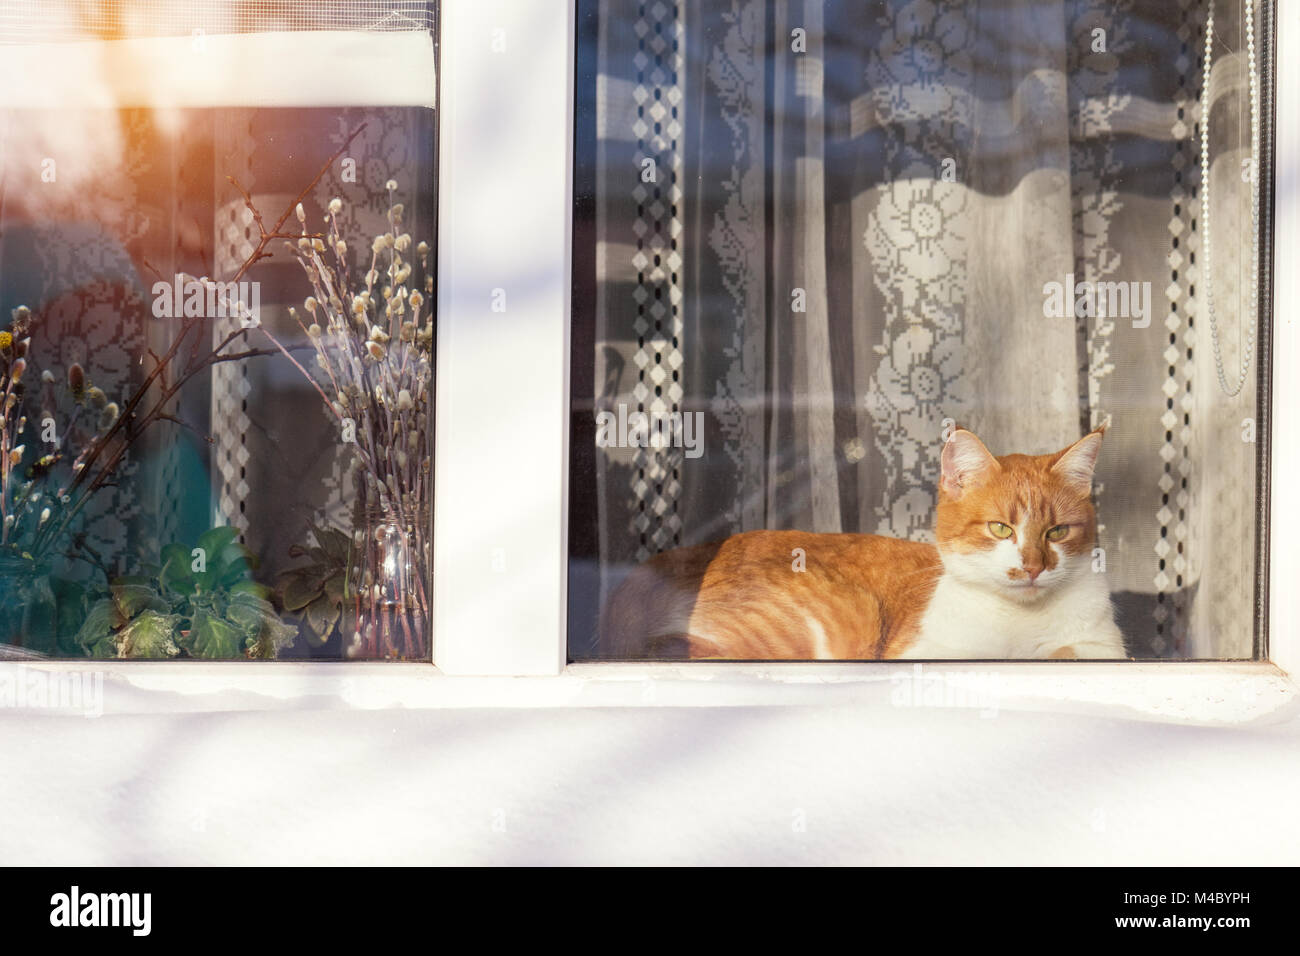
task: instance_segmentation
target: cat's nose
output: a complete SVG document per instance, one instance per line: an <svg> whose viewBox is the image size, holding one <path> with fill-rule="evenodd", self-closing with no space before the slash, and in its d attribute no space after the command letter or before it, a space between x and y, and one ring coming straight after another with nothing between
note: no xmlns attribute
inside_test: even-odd
<svg viewBox="0 0 1300 956"><path fill-rule="evenodd" d="M1024 568L1030 582L1033 583L1042 572L1045 569L1041 566L1028 566Z"/></svg>

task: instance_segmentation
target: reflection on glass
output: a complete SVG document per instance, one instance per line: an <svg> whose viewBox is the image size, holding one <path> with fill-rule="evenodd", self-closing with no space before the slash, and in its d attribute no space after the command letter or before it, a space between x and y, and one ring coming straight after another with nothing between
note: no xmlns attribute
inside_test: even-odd
<svg viewBox="0 0 1300 956"><path fill-rule="evenodd" d="M0 452L0 655L9 656L242 659L428 659L435 180L433 4L371 2L327 15L311 5L273 19L263 10L233 2L96 5L48 4L39 19L25 5L1 1L0 132Z"/></svg>

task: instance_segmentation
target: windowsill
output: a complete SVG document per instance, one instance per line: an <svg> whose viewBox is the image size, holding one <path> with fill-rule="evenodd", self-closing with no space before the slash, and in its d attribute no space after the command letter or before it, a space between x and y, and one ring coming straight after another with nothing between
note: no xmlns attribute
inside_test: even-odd
<svg viewBox="0 0 1300 956"><path fill-rule="evenodd" d="M1074 714L1193 725L1244 726L1289 721L1300 711L1300 691L1285 673L1269 662L1043 662L918 664L914 662L727 664L588 663L571 665L556 677L447 676L429 664L302 662L44 662L0 663L0 683L30 680L29 673L102 673L103 715L330 710L585 708L590 707L878 707L893 710L965 709L989 716L1006 711ZM82 716L82 709L0 705L0 710Z"/></svg>

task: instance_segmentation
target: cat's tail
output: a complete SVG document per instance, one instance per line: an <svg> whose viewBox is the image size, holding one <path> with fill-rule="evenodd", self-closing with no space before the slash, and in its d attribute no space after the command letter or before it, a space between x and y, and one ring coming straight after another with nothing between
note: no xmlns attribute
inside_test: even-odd
<svg viewBox="0 0 1300 956"><path fill-rule="evenodd" d="M654 560L633 569L614 590L600 612L596 645L599 657L604 660L647 660L684 659L691 656L691 640L687 632L689 611L683 616L679 607L680 595L666 584Z"/></svg>
<svg viewBox="0 0 1300 956"><path fill-rule="evenodd" d="M615 588L602 608L599 619L596 645L599 658L605 660L615 659L620 660L648 657L648 642L642 632L646 623L644 607L646 586L643 567L636 567Z"/></svg>

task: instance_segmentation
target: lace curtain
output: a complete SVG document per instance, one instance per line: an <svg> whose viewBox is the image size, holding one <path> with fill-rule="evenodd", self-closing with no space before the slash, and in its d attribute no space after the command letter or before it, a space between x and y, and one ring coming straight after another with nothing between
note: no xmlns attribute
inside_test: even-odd
<svg viewBox="0 0 1300 956"><path fill-rule="evenodd" d="M1200 247L1198 126L1206 117L1200 57L1207 6L1202 0L1170 2L850 2L734 0L686 4L601 0L590 52L594 63L596 302L590 329L596 346L592 398L597 407L704 413L704 454L690 459L679 449L596 449L590 495L577 491L576 554L571 652L586 655L596 607L628 567L655 552L759 527L868 532L930 541L941 438L952 420L976 431L995 453L1054 451L1110 416L1096 483L1104 562L1130 649L1142 657L1250 657L1253 649L1257 447L1242 436L1256 417L1255 366L1234 399L1218 386L1195 258ZM1226 369L1231 379L1247 326L1250 222L1241 162L1249 155L1247 73L1240 5L1219 2L1209 116L1214 200L1214 292ZM1047 285L1120 281L1150 295L1145 314L1046 316ZM653 160L659 181L645 182L645 160Z"/></svg>

